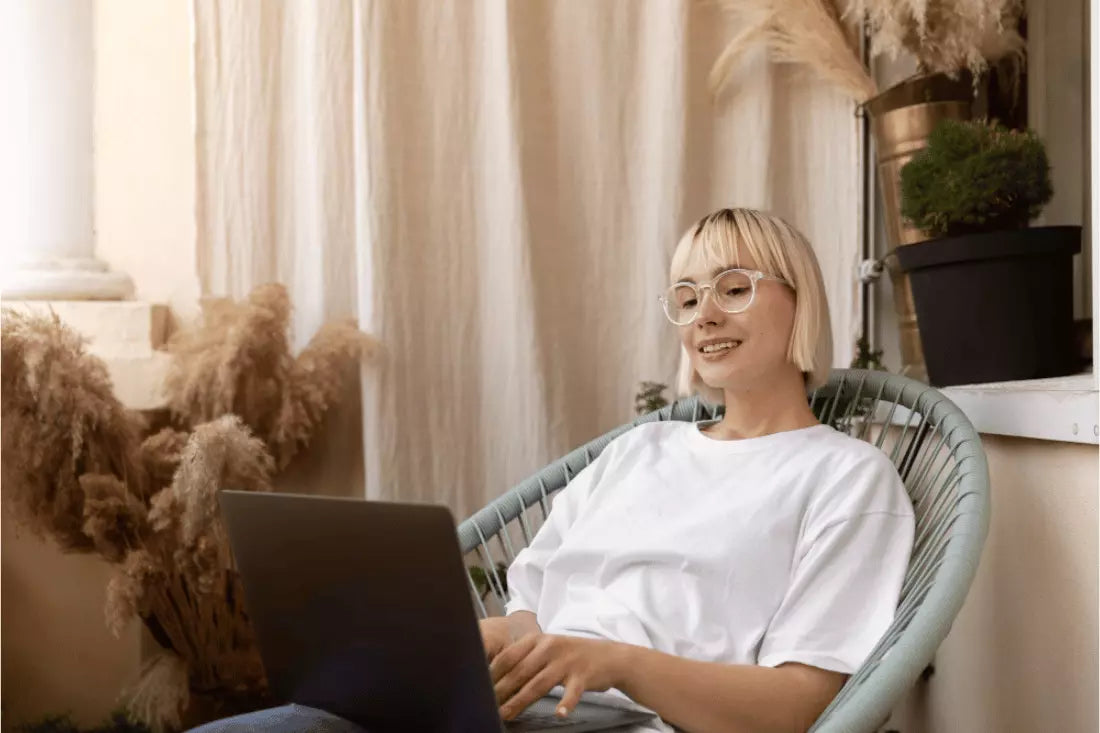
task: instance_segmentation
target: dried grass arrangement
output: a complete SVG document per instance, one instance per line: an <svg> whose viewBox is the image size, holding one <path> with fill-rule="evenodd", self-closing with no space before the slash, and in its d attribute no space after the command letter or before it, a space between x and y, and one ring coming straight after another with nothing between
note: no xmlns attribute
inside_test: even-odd
<svg viewBox="0 0 1100 733"><path fill-rule="evenodd" d="M853 37L858 39L857 26L866 18L870 36L871 54L896 57L904 51L916 58L919 74L944 73L953 76L968 69L975 79L991 65L1005 60L1017 65L1022 61L1025 43L1016 28L1023 12L1023 0L715 0L735 18L742 30L729 42L712 67L710 82L712 92L718 92L731 81L736 64L751 48L763 42L773 60L797 64L821 77L862 105L876 94L876 86L861 62Z"/></svg>
<svg viewBox="0 0 1100 733"><path fill-rule="evenodd" d="M125 409L113 395L104 363L85 352L82 339L56 319L5 311L0 337L0 419L3 423L0 463L6 506L20 526L55 541L64 551L95 552L117 567L108 587L106 623L117 634L137 616L164 650L148 660L127 701L131 715L158 732L203 720L195 708L214 701L205 718L263 701L266 684L225 533L217 514L216 493L221 487L270 492L274 474L308 443L328 408L344 389L350 367L373 354L377 344L348 321L324 326L297 358L291 356L287 331L290 306L284 287L269 285L256 289L245 302L212 301L197 327L181 331L169 344L174 357L167 388L173 424L149 435L142 417Z"/></svg>
<svg viewBox="0 0 1100 733"><path fill-rule="evenodd" d="M859 103L864 102L876 94L876 84L860 61L852 29L846 26L833 0L716 0L723 10L735 18L741 30L727 45L714 64L709 77L710 90L716 94L731 82L736 66L753 47L764 43L772 61L794 64L817 75Z"/></svg>
<svg viewBox="0 0 1100 733"><path fill-rule="evenodd" d="M1023 0L837 0L843 3L844 16L854 19L866 17L870 28L872 54L886 54L893 58L905 51L916 59L920 73L942 73L952 75L967 69L976 78L992 64L1005 59L1022 60L1025 44L1017 29L1024 10Z"/></svg>

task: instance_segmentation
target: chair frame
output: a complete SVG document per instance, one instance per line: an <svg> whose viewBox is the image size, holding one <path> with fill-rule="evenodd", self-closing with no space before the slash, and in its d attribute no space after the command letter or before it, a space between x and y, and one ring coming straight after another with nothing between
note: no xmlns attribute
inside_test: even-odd
<svg viewBox="0 0 1100 733"><path fill-rule="evenodd" d="M931 661L963 603L978 566L989 524L990 498L988 466L979 435L962 411L936 389L904 377L861 370L835 370L828 383L809 395L811 407L821 422L875 444L889 455L899 471L914 507L916 528L913 549L894 622L811 729L815 733L852 733L877 730ZM709 421L720 419L724 408L692 398L681 400L607 432L543 468L458 525L460 548L481 568L487 588L478 589L471 576L471 591L480 617L490 614L484 598L489 595L502 608L507 596L505 574L498 569L515 558L520 540L529 543L549 512L551 497L592 461L616 437L638 425L658 420Z"/></svg>

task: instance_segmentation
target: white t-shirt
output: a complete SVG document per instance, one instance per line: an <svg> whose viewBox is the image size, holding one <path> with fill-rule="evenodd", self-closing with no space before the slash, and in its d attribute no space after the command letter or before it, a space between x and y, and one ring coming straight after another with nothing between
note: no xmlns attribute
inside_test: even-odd
<svg viewBox="0 0 1100 733"><path fill-rule="evenodd" d="M844 673L854 672L892 622L913 541L914 525L911 503L889 457L873 446L822 425L750 439L720 441L702 433L694 423L672 421L643 424L618 437L554 499L548 521L508 569L509 612L533 611L543 632L610 639L702 661L770 666L796 662Z"/></svg>

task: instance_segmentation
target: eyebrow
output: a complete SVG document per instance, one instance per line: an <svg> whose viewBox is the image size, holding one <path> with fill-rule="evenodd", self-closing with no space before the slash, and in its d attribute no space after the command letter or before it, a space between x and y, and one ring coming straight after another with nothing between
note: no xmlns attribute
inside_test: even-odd
<svg viewBox="0 0 1100 733"><path fill-rule="evenodd" d="M731 264L717 267L711 271L711 279L721 273L731 269L738 269L740 266ZM686 282L694 284L698 284L692 278L684 277L677 282Z"/></svg>

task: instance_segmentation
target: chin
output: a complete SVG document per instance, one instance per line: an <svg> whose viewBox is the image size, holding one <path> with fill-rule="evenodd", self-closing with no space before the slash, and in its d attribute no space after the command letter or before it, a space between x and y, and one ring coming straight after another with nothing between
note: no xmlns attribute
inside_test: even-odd
<svg viewBox="0 0 1100 733"><path fill-rule="evenodd" d="M702 382L712 389L721 390L728 389L732 391L757 388L773 383L783 368L782 364L743 363L713 364L704 363L696 366L696 370Z"/></svg>
<svg viewBox="0 0 1100 733"><path fill-rule="evenodd" d="M714 368L713 365L706 364L699 368L697 366L696 370L702 382L713 389L721 390L729 386L743 382L745 376L740 369L727 367L721 368Z"/></svg>

